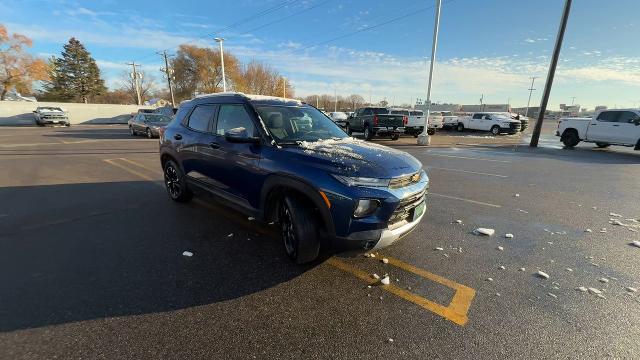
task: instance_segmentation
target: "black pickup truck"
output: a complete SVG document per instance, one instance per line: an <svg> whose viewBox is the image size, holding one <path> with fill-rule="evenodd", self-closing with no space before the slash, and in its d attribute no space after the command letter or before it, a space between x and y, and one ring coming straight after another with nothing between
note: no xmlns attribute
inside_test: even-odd
<svg viewBox="0 0 640 360"><path fill-rule="evenodd" d="M389 136L393 140L397 140L400 134L404 131L404 127L408 121L408 117L401 115L392 115L387 108L375 107L364 107L356 110L354 114L348 118L345 127L346 132L350 135L354 132L363 132L366 140L370 140L374 136Z"/></svg>

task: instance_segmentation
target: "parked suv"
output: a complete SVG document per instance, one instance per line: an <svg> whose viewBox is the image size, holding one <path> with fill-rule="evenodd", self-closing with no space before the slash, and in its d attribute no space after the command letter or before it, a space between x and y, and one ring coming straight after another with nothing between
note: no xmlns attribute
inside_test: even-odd
<svg viewBox="0 0 640 360"><path fill-rule="evenodd" d="M174 120L160 134L160 156L166 188L170 197L177 202L188 202L195 193L211 194L216 199L264 222L276 222L281 231L286 253L299 264L317 258L321 243L332 246L334 250L360 249L364 250L386 246L413 230L423 217L429 180L419 161L407 153L349 137L341 128L315 108L297 100L235 93L226 93L202 96L182 103Z"/></svg>

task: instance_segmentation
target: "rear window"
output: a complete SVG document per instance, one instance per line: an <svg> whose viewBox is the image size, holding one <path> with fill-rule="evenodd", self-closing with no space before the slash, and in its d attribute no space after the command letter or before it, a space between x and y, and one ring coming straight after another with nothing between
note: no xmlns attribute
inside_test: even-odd
<svg viewBox="0 0 640 360"><path fill-rule="evenodd" d="M597 119L598 121L605 122L616 122L616 118L618 115L618 113L613 111L602 111L604 112L600 113Z"/></svg>
<svg viewBox="0 0 640 360"><path fill-rule="evenodd" d="M410 114L412 116L422 116L424 115L422 111L411 111Z"/></svg>
<svg viewBox="0 0 640 360"><path fill-rule="evenodd" d="M376 115L387 114L389 113L388 109L384 108L371 108L371 111Z"/></svg>

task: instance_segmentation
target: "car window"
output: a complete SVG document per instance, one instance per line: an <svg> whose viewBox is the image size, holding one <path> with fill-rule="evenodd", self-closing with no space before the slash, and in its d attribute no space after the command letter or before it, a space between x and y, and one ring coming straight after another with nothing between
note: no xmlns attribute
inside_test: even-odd
<svg viewBox="0 0 640 360"><path fill-rule="evenodd" d="M483 115L484 114L474 114L473 117L473 119L482 119Z"/></svg>
<svg viewBox="0 0 640 360"><path fill-rule="evenodd" d="M372 113L376 115L387 114L389 113L389 110L385 108L373 108L372 110L371 108Z"/></svg>
<svg viewBox="0 0 640 360"><path fill-rule="evenodd" d="M189 117L187 126L192 129L198 131L206 132L209 128L209 124L213 117L215 110L215 106L209 105L204 105L202 106L196 106Z"/></svg>
<svg viewBox="0 0 640 360"><path fill-rule="evenodd" d="M221 105L220 108L216 124L216 129L215 133L218 135L225 135L226 132L233 129L244 129L247 137L251 137L256 136L255 126L251 118L244 105L234 105L229 104L225 105Z"/></svg>
<svg viewBox="0 0 640 360"><path fill-rule="evenodd" d="M324 116L314 108L309 106L266 106L263 105L255 107L269 132L278 143L293 143L301 141L315 141L347 137L346 133L332 121Z"/></svg>
<svg viewBox="0 0 640 360"><path fill-rule="evenodd" d="M364 109L362 116L363 114L363 116L372 115L372 110L370 109Z"/></svg>
<svg viewBox="0 0 640 360"><path fill-rule="evenodd" d="M404 112L396 110L392 110L391 113L393 115L400 115Z"/></svg>
<svg viewBox="0 0 640 360"><path fill-rule="evenodd" d="M617 112L611 111L602 111L598 116L597 120L601 122L616 122Z"/></svg>
<svg viewBox="0 0 640 360"><path fill-rule="evenodd" d="M619 115L617 119L617 122L624 123L634 123L639 116L635 113L631 111L621 111L623 112L619 112Z"/></svg>

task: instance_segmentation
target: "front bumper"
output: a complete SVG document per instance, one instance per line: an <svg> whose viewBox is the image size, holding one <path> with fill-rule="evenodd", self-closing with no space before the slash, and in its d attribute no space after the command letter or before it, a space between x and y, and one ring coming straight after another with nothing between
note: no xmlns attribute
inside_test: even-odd
<svg viewBox="0 0 640 360"><path fill-rule="evenodd" d="M424 212L420 217L413 221L405 224L392 230L388 229L383 230L378 241L374 247L374 249L377 249L389 246L402 237L410 233L420 222L424 216Z"/></svg>

